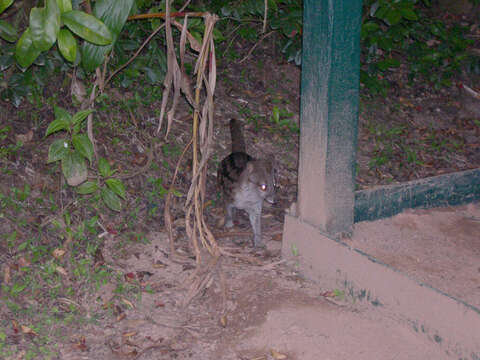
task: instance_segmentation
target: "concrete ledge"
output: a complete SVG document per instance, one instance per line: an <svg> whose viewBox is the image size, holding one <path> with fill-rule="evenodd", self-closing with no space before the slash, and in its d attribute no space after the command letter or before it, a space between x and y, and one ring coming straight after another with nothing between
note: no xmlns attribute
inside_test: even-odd
<svg viewBox="0 0 480 360"><path fill-rule="evenodd" d="M461 172L440 175L423 179L416 180L393 185L378 186L370 189L355 192L354 222L366 221L370 221L382 218L390 217L399 213L406 209L420 208L428 208L448 206L464 204L480 200L480 169L474 169Z"/></svg>
<svg viewBox="0 0 480 360"><path fill-rule="evenodd" d="M356 299L369 302L373 305L387 307L411 323L413 330L426 336L448 353L460 359L480 360L480 309L474 307L428 286L417 282L403 274L368 255L330 238L311 225L287 214L285 218L282 253L284 258L293 261L297 269L308 278L318 282L327 287L343 289Z"/></svg>

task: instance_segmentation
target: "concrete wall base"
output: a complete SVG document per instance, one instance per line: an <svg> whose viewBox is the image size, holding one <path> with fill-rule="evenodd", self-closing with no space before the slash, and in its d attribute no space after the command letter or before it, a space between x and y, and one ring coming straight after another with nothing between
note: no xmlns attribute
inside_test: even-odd
<svg viewBox="0 0 480 360"><path fill-rule="evenodd" d="M372 257L337 240L332 239L313 226L294 216L286 215L285 219L282 252L284 258L306 277L319 283L324 287L343 290L354 299L368 302L374 306L386 307L412 324L412 330L429 338L448 353L460 359L480 360L480 310L424 284L419 283L391 267L381 263Z"/></svg>

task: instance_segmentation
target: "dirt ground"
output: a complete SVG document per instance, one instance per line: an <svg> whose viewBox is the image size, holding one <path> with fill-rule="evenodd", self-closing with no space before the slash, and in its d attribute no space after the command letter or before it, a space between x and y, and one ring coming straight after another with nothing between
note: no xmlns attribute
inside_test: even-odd
<svg viewBox="0 0 480 360"><path fill-rule="evenodd" d="M231 258L223 258L215 267L215 271L204 292L185 307L181 306L189 295L189 288L181 288L193 271L192 260L178 263L167 258L168 242L163 233L151 233L149 245L135 245L128 249L124 258L118 258L113 250L115 239L109 239L106 245L120 268L136 274L149 272L145 281L153 291L143 293L136 306L125 308L117 318L103 319L97 324L91 324L81 329L77 336L82 338L83 348L75 342L61 345L62 359L118 359L123 357L141 359L223 359L227 360L294 359L300 360L329 359L333 360L352 359L451 359L435 342L417 334L409 323L385 309L351 301L346 297L334 295L336 289L325 289L302 278L283 264L279 257L280 243L274 240L268 241L266 254L253 253L247 248L241 249L227 239L222 245L250 255L259 262L256 266ZM107 285L100 289L97 301L108 301L115 297L114 287ZM222 281L226 286L226 294L222 289ZM162 263L162 268L151 265Z"/></svg>

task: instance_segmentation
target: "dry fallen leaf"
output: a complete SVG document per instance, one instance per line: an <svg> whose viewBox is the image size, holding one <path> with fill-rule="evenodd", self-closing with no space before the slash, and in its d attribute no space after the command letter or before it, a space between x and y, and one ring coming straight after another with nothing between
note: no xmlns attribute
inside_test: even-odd
<svg viewBox="0 0 480 360"><path fill-rule="evenodd" d="M227 319L226 315L222 315L220 319L220 323L223 328L225 328L227 325Z"/></svg>
<svg viewBox="0 0 480 360"><path fill-rule="evenodd" d="M278 241L281 242L283 237L283 233L276 233L278 234L274 234L271 239L274 241Z"/></svg>
<svg viewBox="0 0 480 360"><path fill-rule="evenodd" d="M57 259L61 258L65 253L65 250L61 248L58 248L53 251L53 256Z"/></svg>
<svg viewBox="0 0 480 360"><path fill-rule="evenodd" d="M11 323L12 323L13 331L16 333L20 332L19 331L19 325L17 321L16 320L12 320Z"/></svg>
<svg viewBox="0 0 480 360"><path fill-rule="evenodd" d="M270 350L272 357L276 360L282 360L287 359L287 355L280 353L273 349Z"/></svg>
<svg viewBox="0 0 480 360"><path fill-rule="evenodd" d="M155 308L165 307L165 303L162 302L157 300L154 304Z"/></svg>
<svg viewBox="0 0 480 360"><path fill-rule="evenodd" d="M25 334L33 335L36 336L37 334L34 330L27 326L23 325L21 325L21 331Z"/></svg>
<svg viewBox="0 0 480 360"><path fill-rule="evenodd" d="M133 309L134 308L136 307L133 304L133 303L126 299L122 297L121 299L123 303L124 303L128 306Z"/></svg>
<svg viewBox="0 0 480 360"><path fill-rule="evenodd" d="M135 277L136 277L134 273L132 272L128 272L130 273L126 273L124 276L125 281L129 282L130 283L134 282L135 281Z"/></svg>
<svg viewBox="0 0 480 360"><path fill-rule="evenodd" d="M147 163L148 157L146 154L142 153L136 153L133 160L133 163L138 166L143 166Z"/></svg>
<svg viewBox="0 0 480 360"><path fill-rule="evenodd" d="M131 337L136 335L138 333L135 331L131 331L133 332L128 332L121 335L125 338Z"/></svg>
<svg viewBox="0 0 480 360"><path fill-rule="evenodd" d="M18 260L18 266L21 268L27 267L31 265L30 261L29 261L22 256Z"/></svg>
<svg viewBox="0 0 480 360"><path fill-rule="evenodd" d="M67 276L68 274L66 270L62 267L61 266L57 266L56 269L57 272L64 276Z"/></svg>
<svg viewBox="0 0 480 360"><path fill-rule="evenodd" d="M23 134L19 134L15 135L15 138L17 142L20 142L24 144L29 142L32 140L33 136L33 131L31 130L30 129L27 133Z"/></svg>
<svg viewBox="0 0 480 360"><path fill-rule="evenodd" d="M77 343L74 344L73 347L83 352L85 352L89 350L88 346L86 345L86 341L84 336L82 336Z"/></svg>
<svg viewBox="0 0 480 360"><path fill-rule="evenodd" d="M4 277L3 275L4 284L10 285L11 275L10 270L10 266L6 265L2 268L4 268Z"/></svg>
<svg viewBox="0 0 480 360"><path fill-rule="evenodd" d="M336 295L334 291L325 291L325 292L321 294L321 296L326 297L335 297Z"/></svg>

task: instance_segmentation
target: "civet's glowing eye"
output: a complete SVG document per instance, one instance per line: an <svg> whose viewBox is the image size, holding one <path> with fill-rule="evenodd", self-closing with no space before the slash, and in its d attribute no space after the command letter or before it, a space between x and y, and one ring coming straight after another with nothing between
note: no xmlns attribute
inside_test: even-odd
<svg viewBox="0 0 480 360"><path fill-rule="evenodd" d="M267 185L265 184L261 184L260 187L262 191L266 191L267 187Z"/></svg>

